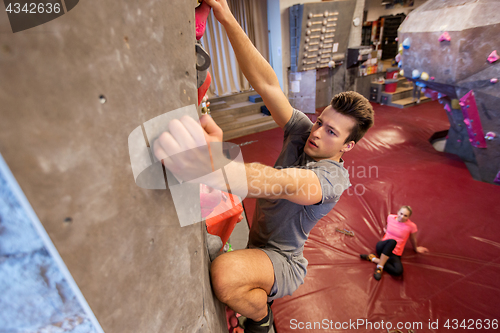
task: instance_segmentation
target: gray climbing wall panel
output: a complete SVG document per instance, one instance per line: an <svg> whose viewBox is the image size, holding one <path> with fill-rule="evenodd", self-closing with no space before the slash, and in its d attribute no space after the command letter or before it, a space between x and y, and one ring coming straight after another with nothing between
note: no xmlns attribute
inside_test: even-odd
<svg viewBox="0 0 500 333"><path fill-rule="evenodd" d="M225 330L222 305L214 298L210 287L204 229L200 223L180 228L169 190L145 190L135 184L130 163L127 139L131 131L148 120L171 110L197 103L194 14L195 0L105 2L94 0L81 1L72 11L43 25L13 34L5 11L0 16L0 151L10 169L105 332L221 332Z"/></svg>
<svg viewBox="0 0 500 333"><path fill-rule="evenodd" d="M421 78L414 79L427 87L447 96L441 100L447 106L451 127L445 151L459 155L465 162L476 178L486 182L500 184L500 114L499 110L500 96L500 85L490 80L500 78L500 61L490 63L487 59L493 50L500 51L500 11L498 11L498 0L430 0L412 12L400 26L399 43L409 43L410 47L404 50L401 58L405 76L411 78L415 70L421 73L426 72L432 78L428 81ZM471 89L474 93L475 104L458 106L458 100L462 99ZM490 132L496 133L497 137L482 144L483 137ZM445 31L451 40L443 39ZM469 110L478 109L471 114L467 110L472 106ZM482 131L477 126L477 122L481 123Z"/></svg>

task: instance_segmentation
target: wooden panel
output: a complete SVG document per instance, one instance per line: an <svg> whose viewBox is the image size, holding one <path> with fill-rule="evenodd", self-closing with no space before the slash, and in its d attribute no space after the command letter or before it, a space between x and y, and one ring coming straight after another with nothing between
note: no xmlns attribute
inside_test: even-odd
<svg viewBox="0 0 500 333"><path fill-rule="evenodd" d="M194 0L104 2L95 0L82 1L70 12L46 24L13 35L6 15L0 15L0 151L105 332L192 332L209 329L215 332L223 332L222 307L213 297L210 287L203 226L199 223L181 228L168 190L146 190L135 185L128 153L127 138L134 129L148 120L169 111L197 102L194 42Z"/></svg>

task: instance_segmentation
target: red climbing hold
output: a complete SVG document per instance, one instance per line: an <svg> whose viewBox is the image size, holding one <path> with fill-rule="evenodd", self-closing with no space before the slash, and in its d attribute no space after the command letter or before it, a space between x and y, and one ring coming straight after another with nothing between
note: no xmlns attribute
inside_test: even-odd
<svg viewBox="0 0 500 333"><path fill-rule="evenodd" d="M196 32L196 39L199 40L204 34L206 27L206 22L211 9L211 7L205 2L203 2L200 6L195 9Z"/></svg>
<svg viewBox="0 0 500 333"><path fill-rule="evenodd" d="M205 80L203 84L198 88L198 105L200 105L203 99L203 98L208 90L211 83L211 77L210 72L207 71L207 75Z"/></svg>
<svg viewBox="0 0 500 333"><path fill-rule="evenodd" d="M498 55L496 50L495 50L489 55L487 60L491 63L493 63L497 61L499 59L500 59L499 55Z"/></svg>
<svg viewBox="0 0 500 333"><path fill-rule="evenodd" d="M444 32L439 38L439 42L448 41L452 40L451 39L451 38L448 32Z"/></svg>

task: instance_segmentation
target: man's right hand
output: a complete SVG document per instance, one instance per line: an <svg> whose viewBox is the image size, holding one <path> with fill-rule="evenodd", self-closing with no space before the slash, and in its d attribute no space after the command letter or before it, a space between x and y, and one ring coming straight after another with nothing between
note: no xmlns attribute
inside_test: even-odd
<svg viewBox="0 0 500 333"><path fill-rule="evenodd" d="M229 19L233 18L233 16L230 10L226 0L203 0L211 7L212 7L214 14L217 20L222 24L226 23Z"/></svg>

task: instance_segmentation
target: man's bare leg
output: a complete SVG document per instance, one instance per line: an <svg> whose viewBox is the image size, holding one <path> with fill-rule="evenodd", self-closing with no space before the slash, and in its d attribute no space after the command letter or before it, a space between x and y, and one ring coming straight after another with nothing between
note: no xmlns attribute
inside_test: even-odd
<svg viewBox="0 0 500 333"><path fill-rule="evenodd" d="M274 271L272 263L268 256L263 251L256 249L245 249L226 253L217 257L212 264L210 269L212 285L215 294L219 300L227 305L236 312L255 321L261 321L267 314L267 295L269 294L274 283Z"/></svg>

